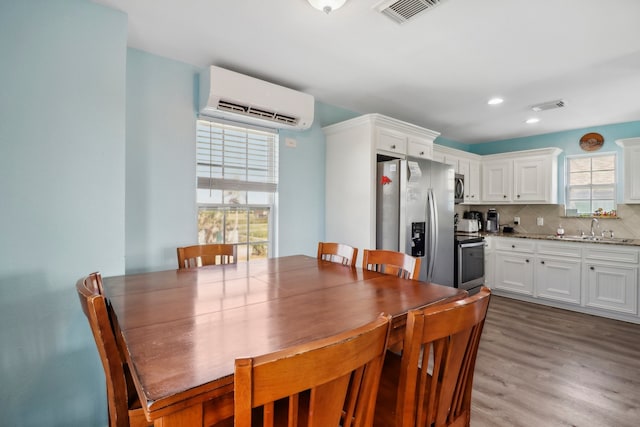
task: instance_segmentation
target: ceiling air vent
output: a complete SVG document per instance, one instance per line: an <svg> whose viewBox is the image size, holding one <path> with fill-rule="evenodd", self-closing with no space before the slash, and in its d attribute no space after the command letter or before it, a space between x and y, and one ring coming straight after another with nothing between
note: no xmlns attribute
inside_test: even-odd
<svg viewBox="0 0 640 427"><path fill-rule="evenodd" d="M563 100L555 100L557 101L553 101L547 102L532 106L531 109L536 112L565 107L566 105L565 101Z"/></svg>
<svg viewBox="0 0 640 427"><path fill-rule="evenodd" d="M443 0L386 0L375 6L375 9L388 17L398 24L402 24L415 17L421 13L431 9L440 4Z"/></svg>

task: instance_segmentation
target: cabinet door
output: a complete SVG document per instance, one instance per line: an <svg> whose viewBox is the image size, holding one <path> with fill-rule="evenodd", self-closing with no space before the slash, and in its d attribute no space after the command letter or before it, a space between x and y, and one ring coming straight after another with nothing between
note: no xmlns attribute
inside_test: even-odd
<svg viewBox="0 0 640 427"><path fill-rule="evenodd" d="M560 258L549 256L540 256L537 260L535 270L535 280L536 296L539 297L574 304L580 304L581 276L581 259L577 258Z"/></svg>
<svg viewBox="0 0 640 427"><path fill-rule="evenodd" d="M624 146L624 187L625 201L628 203L640 203L640 168L637 167L640 165L640 146L635 145L633 146Z"/></svg>
<svg viewBox="0 0 640 427"><path fill-rule="evenodd" d="M494 160L484 162L482 170L482 201L511 202L512 168L512 160Z"/></svg>
<svg viewBox="0 0 640 427"><path fill-rule="evenodd" d="M547 172L546 158L526 158L524 159L514 159L514 184L513 201L520 202L543 202L547 200L547 184L549 172Z"/></svg>
<svg viewBox="0 0 640 427"><path fill-rule="evenodd" d="M425 140L413 137L409 137L408 142L408 149L407 153L409 156L426 159L433 159L433 145L432 141Z"/></svg>
<svg viewBox="0 0 640 427"><path fill-rule="evenodd" d="M619 264L615 265L614 264L608 265L590 262L586 262L584 266L585 289L586 295L585 306L599 308L629 314L637 314L637 282L638 268L630 265Z"/></svg>
<svg viewBox="0 0 640 427"><path fill-rule="evenodd" d="M444 158L443 163L447 164L453 167L456 173L460 173L459 170L459 159L456 157L450 155L446 155Z"/></svg>
<svg viewBox="0 0 640 427"><path fill-rule="evenodd" d="M469 160L469 175L465 177L465 202L472 203L481 203L481 190L480 184L481 180L480 171L480 162L475 160Z"/></svg>
<svg viewBox="0 0 640 427"><path fill-rule="evenodd" d="M407 135L387 129L378 127L376 137L376 148L379 150L402 155L406 154L407 150Z"/></svg>
<svg viewBox="0 0 640 427"><path fill-rule="evenodd" d="M528 255L497 252L495 254L495 289L499 289L526 295L533 295L533 256Z"/></svg>

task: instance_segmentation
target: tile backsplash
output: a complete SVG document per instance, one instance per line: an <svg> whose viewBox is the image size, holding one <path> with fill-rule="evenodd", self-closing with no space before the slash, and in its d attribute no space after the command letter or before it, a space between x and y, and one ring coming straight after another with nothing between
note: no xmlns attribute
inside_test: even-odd
<svg viewBox="0 0 640 427"><path fill-rule="evenodd" d="M514 227L514 232L537 234L555 234L558 227L562 225L566 235L579 235L581 230L586 233L590 233L591 218L564 217L565 211L564 205L539 205L455 205L455 211L462 218L464 211L481 211L486 221L486 213L489 208L494 208L499 212L501 229L505 225ZM614 232L615 237L640 239L640 205L630 204L618 204L617 209L618 218L598 218L598 235L605 230ZM513 221L516 216L520 217L520 225L514 225ZM543 226L537 226L537 217L543 218Z"/></svg>

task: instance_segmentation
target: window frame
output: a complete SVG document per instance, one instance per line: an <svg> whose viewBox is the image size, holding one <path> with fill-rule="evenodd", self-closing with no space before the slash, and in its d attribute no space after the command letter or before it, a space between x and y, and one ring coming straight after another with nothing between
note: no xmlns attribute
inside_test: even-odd
<svg viewBox="0 0 640 427"><path fill-rule="evenodd" d="M199 116L196 121L196 194L198 242L202 244L200 222L200 211L205 210L213 210L222 211L223 218L222 239L226 243L228 224L227 219L228 211L241 211L247 215L246 230L246 240L232 243L238 246L238 259L252 259L251 247L257 244L267 244L267 257L277 256L277 238L279 175L279 135L278 130L216 118ZM223 176L213 177L212 168L217 167L224 171L224 160L214 164L212 160L208 165L200 159L200 151L201 122L207 122L220 129L232 128L233 132L245 133L248 141L252 135L267 134L272 138L264 161L269 165L265 169L267 183L263 180L238 179L227 179ZM268 208L267 229L267 240L252 241L249 215L252 210L264 210ZM200 190L207 190L220 192L220 200L214 202L201 200ZM226 194L235 191L241 192L240 203L225 203ZM250 193L264 193L264 197L272 201L269 203L262 203L250 202L251 197ZM252 168L249 153L245 155L245 173ZM210 175L206 178L201 174L201 170L209 167ZM209 151L213 151L213 141L210 136ZM247 247L246 255L240 252L241 247ZM236 140L233 144L238 145Z"/></svg>
<svg viewBox="0 0 640 427"><path fill-rule="evenodd" d="M591 208L591 212L585 213L578 212L575 216L586 217L590 217L597 216L595 212L594 200L610 200L608 199L593 199L593 188L611 188L613 193L613 211L616 211L618 203L617 196L619 181L619 174L618 155L616 151L611 152L593 153L583 154L567 155L565 158L565 213L569 210L570 202L578 200L582 201L587 199L570 199L571 190L577 188L582 188L589 189L590 197L588 200ZM571 170L570 166L571 160L585 158L593 159L599 157L613 157L613 172L614 180L613 184L593 184L593 176L591 176L591 183L588 185L570 185L570 180ZM589 173L593 173L593 168L591 168Z"/></svg>

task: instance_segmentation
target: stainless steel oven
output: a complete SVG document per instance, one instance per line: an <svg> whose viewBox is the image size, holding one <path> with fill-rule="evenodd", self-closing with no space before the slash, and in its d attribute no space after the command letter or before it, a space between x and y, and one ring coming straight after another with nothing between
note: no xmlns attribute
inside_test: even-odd
<svg viewBox="0 0 640 427"><path fill-rule="evenodd" d="M484 283L484 249L485 245L484 238L475 236L466 236L456 235L455 244L454 269L454 286L468 291L472 294L479 289Z"/></svg>

